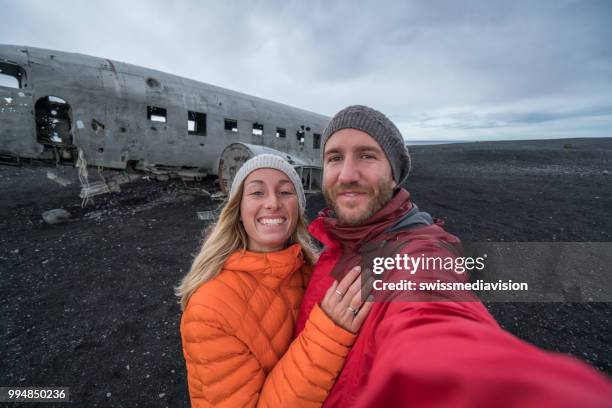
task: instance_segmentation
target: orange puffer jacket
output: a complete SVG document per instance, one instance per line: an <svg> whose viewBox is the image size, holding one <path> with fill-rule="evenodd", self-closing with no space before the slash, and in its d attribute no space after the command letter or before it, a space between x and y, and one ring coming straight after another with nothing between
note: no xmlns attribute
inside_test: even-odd
<svg viewBox="0 0 612 408"><path fill-rule="evenodd" d="M221 273L198 288L190 298L181 319L181 335L188 376L188 385L192 407L235 407L252 406L275 407L313 407L322 405L333 385L356 336L336 325L319 307L315 305L302 333L292 342L295 321L311 270L304 263L301 247L297 244L281 251L270 253L236 252L228 258Z"/></svg>

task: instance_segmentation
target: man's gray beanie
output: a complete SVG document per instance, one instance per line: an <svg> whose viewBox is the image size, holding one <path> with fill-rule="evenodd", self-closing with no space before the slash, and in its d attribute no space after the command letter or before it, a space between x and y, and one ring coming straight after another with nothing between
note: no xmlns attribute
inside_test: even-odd
<svg viewBox="0 0 612 408"><path fill-rule="evenodd" d="M336 132L342 129L349 128L360 130L371 136L382 148L390 164L394 180L400 185L407 177L411 167L411 160L403 138L397 127L382 113L369 107L361 105L353 105L342 110L333 117L323 133L322 140L322 160L325 149L325 145L328 139Z"/></svg>
<svg viewBox="0 0 612 408"><path fill-rule="evenodd" d="M286 174L294 186L297 195L300 212L304 212L306 201L304 192L300 177L290 163L280 156L272 154L260 154L249 159L240 167L233 180L230 191L229 198L230 200L236 194L239 187L251 172L263 168L269 168L278 170Z"/></svg>

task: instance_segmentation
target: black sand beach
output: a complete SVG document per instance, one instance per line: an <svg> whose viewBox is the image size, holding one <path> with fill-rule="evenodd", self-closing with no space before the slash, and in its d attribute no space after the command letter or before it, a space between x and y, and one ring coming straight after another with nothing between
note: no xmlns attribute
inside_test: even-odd
<svg viewBox="0 0 612 408"><path fill-rule="evenodd" d="M81 209L77 181L64 189L46 177L47 169L0 167L0 279L1 359L0 386L69 386L75 406L189 406L179 331L180 310L172 290L189 266L206 223L197 219L196 211L215 209L220 203L201 190L216 191L212 179L199 184L178 181L162 182L143 180L124 186L122 193L96 197L94 205ZM490 142L410 147L414 167L406 185L418 207L446 221L446 228L464 241L612 242L612 138L511 142ZM577 357L609 375L612 371L611 329L612 309L610 303L570 303L526 304L495 303L486 305L502 326L518 337L543 348ZM44 211L62 207L73 215L66 223L47 225L40 216ZM324 205L321 194L309 198L308 207L311 220ZM75 169L65 168L65 175L75 181Z"/></svg>

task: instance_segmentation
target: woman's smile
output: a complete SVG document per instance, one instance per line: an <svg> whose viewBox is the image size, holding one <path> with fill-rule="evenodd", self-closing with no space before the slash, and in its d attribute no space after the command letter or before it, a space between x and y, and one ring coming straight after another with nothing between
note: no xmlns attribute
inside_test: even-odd
<svg viewBox="0 0 612 408"><path fill-rule="evenodd" d="M283 223L287 220L285 217L277 217L273 218L267 217L263 217L258 219L258 223L268 226L277 226Z"/></svg>

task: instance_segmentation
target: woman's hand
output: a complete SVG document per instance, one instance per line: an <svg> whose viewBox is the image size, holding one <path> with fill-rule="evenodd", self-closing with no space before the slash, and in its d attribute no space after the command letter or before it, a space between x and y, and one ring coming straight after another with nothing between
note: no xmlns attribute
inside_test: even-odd
<svg viewBox="0 0 612 408"><path fill-rule="evenodd" d="M336 280L328 290L321 304L322 308L329 317L339 326L353 333L358 332L372 307L373 301L362 302L362 297L367 298L372 289L373 278L370 278L362 289L360 275L361 270L360 266L356 266L347 273L339 284Z"/></svg>

